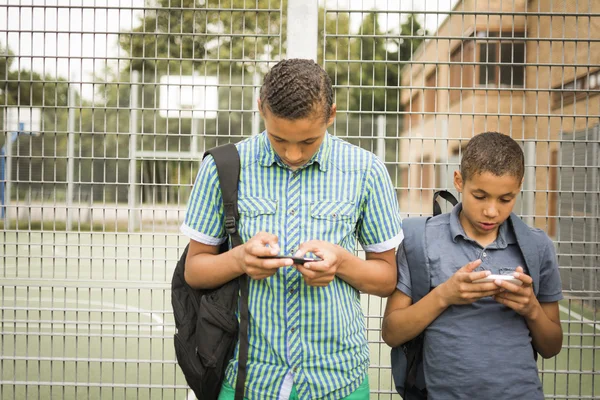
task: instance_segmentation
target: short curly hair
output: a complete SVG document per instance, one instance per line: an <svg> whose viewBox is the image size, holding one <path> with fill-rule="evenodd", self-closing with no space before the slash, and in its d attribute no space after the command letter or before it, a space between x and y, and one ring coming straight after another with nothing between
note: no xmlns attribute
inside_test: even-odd
<svg viewBox="0 0 600 400"><path fill-rule="evenodd" d="M474 176L485 172L489 172L496 176L510 175L521 181L524 175L524 155L522 150L518 143L509 136L498 132L484 132L473 137L466 146L461 160L460 169L463 182Z"/></svg>
<svg viewBox="0 0 600 400"><path fill-rule="evenodd" d="M306 59L287 59L279 62L267 73L260 91L261 108L267 107L272 114L278 117L293 120L312 117L323 117L325 121L329 120L333 103L333 92L331 80L323 68L312 60Z"/></svg>

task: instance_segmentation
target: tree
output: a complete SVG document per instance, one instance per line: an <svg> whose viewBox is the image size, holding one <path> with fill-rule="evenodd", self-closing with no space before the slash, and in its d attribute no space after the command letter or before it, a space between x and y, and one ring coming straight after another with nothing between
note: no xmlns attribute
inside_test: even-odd
<svg viewBox="0 0 600 400"><path fill-rule="evenodd" d="M141 71L146 79L151 80L155 71L178 73L183 75L190 74L195 71L212 74L217 72L210 61L219 65L223 73L240 74L243 68L253 64L262 57L271 60L277 57L286 38L284 13L287 8L287 0L258 0L250 2L243 0L209 0L205 1L191 0L148 0L147 5L148 9L141 18L139 26L133 29L131 33L122 33L120 37L120 45L132 57L131 69ZM232 64L221 63L232 60Z"/></svg>
<svg viewBox="0 0 600 400"><path fill-rule="evenodd" d="M400 99L400 77L404 62L408 61L419 46L425 33L414 14L410 14L405 22L401 24L399 36L391 31L385 32L381 29L378 18L379 13L371 12L364 17L358 33L360 37L351 43L351 53L357 62L352 64L350 74L355 84L361 87L352 89L350 106L351 110L392 112L401 110Z"/></svg>
<svg viewBox="0 0 600 400"><path fill-rule="evenodd" d="M118 42L130 57L119 71L105 75L110 77L105 84L99 86L107 107L105 112L97 112L89 129L101 132L127 132L129 123L127 114L115 111L129 105L130 85L116 85L110 82L129 82L132 71L140 72L142 92L137 106L142 107L139 125L142 148L174 152L189 149L192 127L190 119L166 119L158 117L159 99L159 81L162 75L216 75L219 79L220 109L230 112L220 112L217 120L205 120L200 123L200 133L207 148L217 143L217 136L225 136L234 141L250 134L253 103L251 83L256 66L263 75L267 69L267 61L275 60L285 52L287 0L259 0L156 0L147 2L147 9L131 32L123 32ZM382 31L375 12L368 13L364 18L357 37L352 37L350 30L350 17L348 13L327 14L326 21L321 8L319 19L321 38L318 48L320 64L325 60L325 68L336 86L336 101L340 110L393 112L399 110L399 87L402 53L405 45L394 40L393 33ZM420 27L415 19L409 19L402 27L402 32L416 32ZM115 150L127 147L126 136L116 135ZM169 181L182 176L181 171L175 169ZM166 169L166 162L156 161L158 169ZM335 32L335 36L325 38L323 32ZM190 170L183 175L194 173Z"/></svg>
<svg viewBox="0 0 600 400"><path fill-rule="evenodd" d="M401 26L399 38L395 39L398 49L398 60L402 62L409 61L420 46L425 41L424 36L428 35L427 31L422 27L415 14L409 14L407 19Z"/></svg>

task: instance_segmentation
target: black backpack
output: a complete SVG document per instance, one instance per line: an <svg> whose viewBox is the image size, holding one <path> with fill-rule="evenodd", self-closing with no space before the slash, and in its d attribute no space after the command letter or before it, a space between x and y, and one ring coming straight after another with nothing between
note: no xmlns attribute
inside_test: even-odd
<svg viewBox="0 0 600 400"><path fill-rule="evenodd" d="M399 346L391 349L391 358L392 374L397 392L402 396L403 400L427 400L427 394L423 366L423 353L424 331L418 336ZM413 217L403 219L402 224L404 235L403 244L406 255L411 277L412 300L414 304L428 294L431 289L430 275L425 252L425 227L427 220L432 217ZM539 259L539 249L534 245L536 241L530 237L530 228L512 212L507 222L511 225L533 282L533 288L536 295L539 289L540 268ZM437 201L438 197L442 197L454 206L459 202L449 191L439 191L434 193L433 202L433 216L441 214L441 208ZM535 358L537 359L537 352L533 349ZM526 242L529 246L523 246Z"/></svg>
<svg viewBox="0 0 600 400"><path fill-rule="evenodd" d="M235 400L243 400L248 350L248 280L245 274L215 289L193 289L186 282L184 276L188 245L181 256L173 275L171 287L171 298L176 328L174 343L177 360L189 386L199 400L216 400L220 392L226 368L233 354L239 336L240 341L238 372ZM233 247L240 245L242 241L237 229L239 217L237 206L237 191L240 169L239 155L234 144L227 144L207 151L204 156L211 154L215 161L219 178L225 213L225 228ZM229 249L227 241L221 245L219 253L227 252ZM239 299L240 318L239 329L236 314Z"/></svg>

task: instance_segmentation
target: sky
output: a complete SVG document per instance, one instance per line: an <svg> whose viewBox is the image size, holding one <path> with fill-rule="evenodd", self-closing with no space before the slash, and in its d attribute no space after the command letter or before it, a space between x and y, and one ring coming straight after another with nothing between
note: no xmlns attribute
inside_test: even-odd
<svg viewBox="0 0 600 400"><path fill-rule="evenodd" d="M126 56L117 44L117 32L129 30L136 26L145 4L145 0L0 0L0 42L4 48L7 43L14 54L22 57L14 60L13 68L31 69L43 75L59 76L80 83L83 97L89 99L93 97L92 83L95 76L105 77L106 58L115 58ZM448 11L457 0L326 0L327 8L369 10L374 8L384 10L422 11ZM380 14L380 22L383 29L399 26L400 13ZM428 30L433 32L444 19L445 14L425 14L423 22ZM361 22L361 13L356 13L351 18L352 26L355 32ZM116 61L110 60L109 65L117 68Z"/></svg>

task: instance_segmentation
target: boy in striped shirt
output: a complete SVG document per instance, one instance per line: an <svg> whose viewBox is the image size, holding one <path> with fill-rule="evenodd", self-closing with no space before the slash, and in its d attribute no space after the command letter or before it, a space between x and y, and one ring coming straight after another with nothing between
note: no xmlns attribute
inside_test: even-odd
<svg viewBox="0 0 600 400"><path fill-rule="evenodd" d="M369 356L364 319L358 292L387 296L393 292L396 279L395 250L402 239L401 225L395 192L384 164L372 153L331 136L326 130L334 121L336 113L331 82L325 71L311 60L289 59L277 63L266 76L260 93L259 108L267 130L237 144L241 165L239 189L240 234L245 244L218 255L219 245L226 240L221 196L214 159L207 157L202 164L189 200L186 218L180 230L190 238L185 280L193 287L204 288L216 287L243 274L249 275L249 353L245 397L249 400L280 399L334 399L365 400L369 398L368 370ZM220 400L233 399L237 368L237 349L227 369ZM320 260L302 265L294 264L292 259L264 259L274 255L305 256L316 255ZM354 256L357 239L366 253L366 261Z"/></svg>

